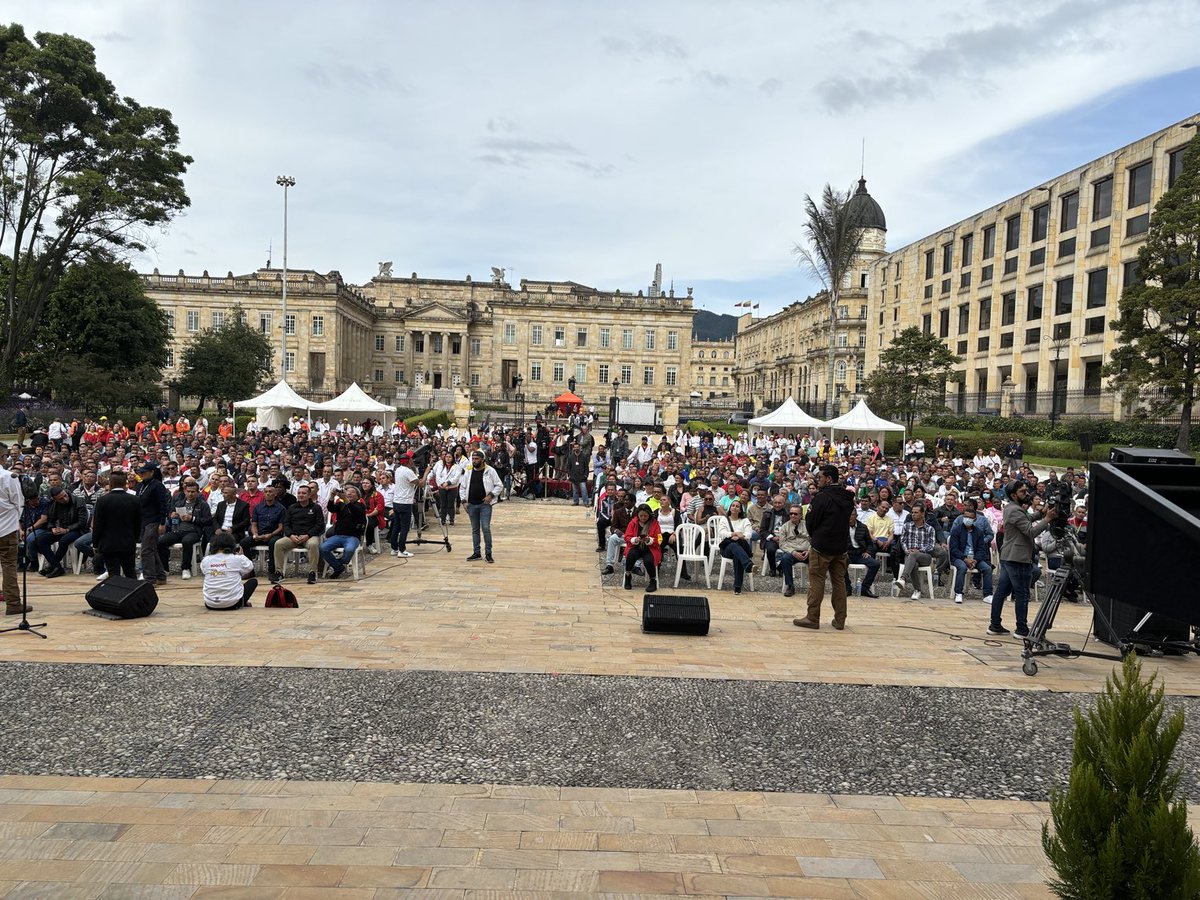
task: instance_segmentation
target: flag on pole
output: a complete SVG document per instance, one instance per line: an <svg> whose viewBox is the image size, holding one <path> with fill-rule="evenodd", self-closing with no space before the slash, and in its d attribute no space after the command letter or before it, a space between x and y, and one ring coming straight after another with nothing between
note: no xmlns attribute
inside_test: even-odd
<svg viewBox="0 0 1200 900"><path fill-rule="evenodd" d="M758 309L760 305L759 303L754 303L752 307L754 309Z"/></svg>

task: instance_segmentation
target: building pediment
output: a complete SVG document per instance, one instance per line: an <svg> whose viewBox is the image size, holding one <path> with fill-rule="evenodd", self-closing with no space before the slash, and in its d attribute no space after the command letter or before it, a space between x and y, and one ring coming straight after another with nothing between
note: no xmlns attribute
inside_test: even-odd
<svg viewBox="0 0 1200 900"><path fill-rule="evenodd" d="M460 310L441 302L435 301L412 307L395 307L395 314L403 318L405 325L411 327L425 325L433 326L452 325L460 327L466 323L466 315L465 310ZM390 312L393 307L383 307Z"/></svg>

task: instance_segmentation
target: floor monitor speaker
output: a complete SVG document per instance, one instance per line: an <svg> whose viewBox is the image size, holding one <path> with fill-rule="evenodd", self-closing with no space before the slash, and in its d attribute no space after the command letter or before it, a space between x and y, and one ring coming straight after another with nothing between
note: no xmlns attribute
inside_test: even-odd
<svg viewBox="0 0 1200 900"><path fill-rule="evenodd" d="M94 586L86 595L87 602L92 609L127 619L149 616L156 609L158 598L153 583L111 574L108 579Z"/></svg>
<svg viewBox="0 0 1200 900"><path fill-rule="evenodd" d="M703 596L696 596L645 594L643 600L642 627L644 632L684 634L689 635L707 635L710 625L710 612L707 598Z"/></svg>

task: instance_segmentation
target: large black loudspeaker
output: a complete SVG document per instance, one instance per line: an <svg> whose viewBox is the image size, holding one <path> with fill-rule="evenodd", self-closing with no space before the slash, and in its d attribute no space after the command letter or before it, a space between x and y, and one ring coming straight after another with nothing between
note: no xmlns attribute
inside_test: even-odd
<svg viewBox="0 0 1200 900"><path fill-rule="evenodd" d="M112 574L107 580L93 587L86 595L87 602L93 609L127 619L149 616L156 609L158 598L154 586L151 582L132 579Z"/></svg>
<svg viewBox="0 0 1200 900"><path fill-rule="evenodd" d="M702 596L690 596L645 594L643 600L642 628L644 632L670 633L692 635L707 635L710 625L710 612L707 598Z"/></svg>
<svg viewBox="0 0 1200 900"><path fill-rule="evenodd" d="M1080 432L1078 436L1081 451L1089 454L1093 448L1093 436L1091 432Z"/></svg>
<svg viewBox="0 0 1200 900"><path fill-rule="evenodd" d="M1187 641L1189 625L1200 625L1200 597L1192 581L1193 562L1200 557L1200 468L1171 459L1171 464L1094 464L1088 500L1088 542L1086 550L1085 585L1094 598L1097 610L1107 616L1113 628L1108 630L1101 615L1093 617L1098 638L1115 644L1125 638L1148 612L1153 616L1138 633L1143 637ZM1153 454L1175 453L1171 451L1140 451Z"/></svg>
<svg viewBox="0 0 1200 900"><path fill-rule="evenodd" d="M1173 450L1146 448L1127 448L1111 447L1110 461L1115 463L1146 464L1160 465L1164 464L1181 465L1195 465L1195 458L1190 455Z"/></svg>

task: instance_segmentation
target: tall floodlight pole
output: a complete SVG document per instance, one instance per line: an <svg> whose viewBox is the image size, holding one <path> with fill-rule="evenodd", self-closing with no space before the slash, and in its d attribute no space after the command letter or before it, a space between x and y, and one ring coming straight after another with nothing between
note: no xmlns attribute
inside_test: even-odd
<svg viewBox="0 0 1200 900"><path fill-rule="evenodd" d="M287 304L287 258L288 236L288 189L295 186L296 182L292 176L281 175L277 177L276 184L284 188L284 224L283 247L282 286L281 354L281 381L286 382Z"/></svg>

